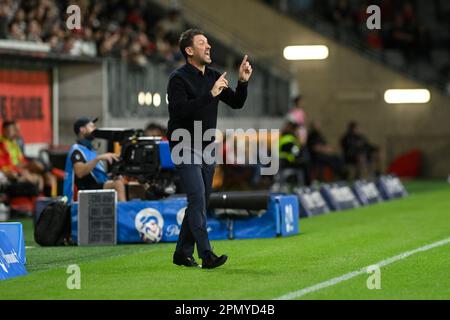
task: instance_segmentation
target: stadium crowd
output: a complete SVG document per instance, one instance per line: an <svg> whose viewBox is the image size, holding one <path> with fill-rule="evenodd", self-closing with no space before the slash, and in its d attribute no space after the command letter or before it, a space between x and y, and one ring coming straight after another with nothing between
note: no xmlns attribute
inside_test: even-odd
<svg viewBox="0 0 450 320"><path fill-rule="evenodd" d="M273 5L281 6L281 9L297 14L301 14L313 9L318 16L338 27L336 30L338 34L341 29L356 35L365 42L368 47L378 50L388 49L389 48L401 50L407 59L421 58L430 59L430 53L433 48L430 36L430 32L423 22L417 16L417 9L413 2L409 1L396 1L390 0L368 1L351 1L347 0L329 1L295 0L286 1L272 0L265 0ZM367 10L368 6L376 3L380 7L382 23L383 27L382 30L369 30L366 26L366 22L368 18ZM284 6L280 3L286 2Z"/></svg>
<svg viewBox="0 0 450 320"><path fill-rule="evenodd" d="M167 13L155 14L155 10L148 1L139 1L135 0L121 1L114 0L110 1L102 0L97 1L81 0L71 1L37 0L18 1L14 0L5 0L0 3L0 39L7 39L45 43L50 45L52 52L69 54L73 56L108 57L120 57L141 66L146 65L149 60L160 62L164 61L175 65L184 62L178 48L178 36L185 27L181 11L175 7ZM79 5L81 13L81 29L70 30L64 25L69 16L66 12L68 5Z"/></svg>
<svg viewBox="0 0 450 320"><path fill-rule="evenodd" d="M299 21L319 21L331 27L335 37L342 40L351 39L357 40L354 44L382 54L385 60L396 66L407 66L426 81L438 81L450 95L450 37L447 32L450 27L450 21L447 16L450 12L450 6L446 0L435 0L425 4L412 0L375 0L371 1L349 0L316 1L312 0L261 0L277 9L292 16ZM367 9L369 5L378 5L381 12L381 30L368 30L366 23L368 18ZM420 12L425 5L428 9L426 13Z"/></svg>
<svg viewBox="0 0 450 320"><path fill-rule="evenodd" d="M407 60L422 59L431 60L430 53L433 48L429 31L425 25L418 19L415 6L410 1L400 1L384 0L379 2L381 13L382 23L384 27L380 30L368 30L366 23L368 16L366 11L369 4L367 1L361 1L358 7L351 7L348 0L339 0L337 4L331 7L325 8L321 12L326 19L343 28L354 31L366 44L370 48L378 50L389 49L396 49L401 51Z"/></svg>

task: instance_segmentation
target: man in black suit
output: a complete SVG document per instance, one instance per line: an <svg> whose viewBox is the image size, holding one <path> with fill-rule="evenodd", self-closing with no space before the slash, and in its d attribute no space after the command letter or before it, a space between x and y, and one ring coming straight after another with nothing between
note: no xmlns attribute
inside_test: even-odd
<svg viewBox="0 0 450 320"><path fill-rule="evenodd" d="M215 129L217 124L217 116L219 99L234 109L239 109L243 107L247 96L247 83L253 71L246 54L239 68L239 80L235 92L230 87L225 73L221 74L217 71L208 67L211 62L211 46L202 30L190 29L181 34L179 42L180 49L186 60L185 64L173 72L170 76L167 90L169 105L168 137L172 153L172 158L174 159L174 148L177 144L179 131L189 132L191 140L188 148L183 148L183 152L188 152L190 160L196 157L196 161L184 161L180 163L174 161L183 187L187 195L188 204L173 259L174 264L189 266L199 266L193 257L194 247L196 243L199 256L202 260L202 268L215 268L226 263L227 255L218 256L213 253L209 240L206 225L206 213L215 167L214 161L203 161L203 150L216 138L212 136L211 141L203 141L203 134L208 130ZM194 133L194 127L200 123L202 137L196 137Z"/></svg>

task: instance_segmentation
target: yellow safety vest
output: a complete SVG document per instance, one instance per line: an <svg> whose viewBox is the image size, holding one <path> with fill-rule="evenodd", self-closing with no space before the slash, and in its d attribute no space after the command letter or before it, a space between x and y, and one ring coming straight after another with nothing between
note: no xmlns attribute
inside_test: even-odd
<svg viewBox="0 0 450 320"><path fill-rule="evenodd" d="M291 163L295 162L296 155L295 155L290 152L282 151L283 146L287 144L293 144L299 148L299 151L301 146L298 139L292 134L285 134L280 137L279 146L279 157L280 159L284 159Z"/></svg>

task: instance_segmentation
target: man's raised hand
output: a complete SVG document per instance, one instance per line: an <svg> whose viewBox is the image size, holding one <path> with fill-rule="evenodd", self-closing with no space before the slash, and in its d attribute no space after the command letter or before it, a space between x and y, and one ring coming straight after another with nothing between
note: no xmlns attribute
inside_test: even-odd
<svg viewBox="0 0 450 320"><path fill-rule="evenodd" d="M214 97L219 96L223 89L228 88L228 81L225 77L227 73L228 72L224 72L217 80L214 85L212 89L211 88L211 93L213 96Z"/></svg>
<svg viewBox="0 0 450 320"><path fill-rule="evenodd" d="M247 82L251 76L252 72L252 68L251 65L248 60L248 55L245 55L239 68L239 81L243 82Z"/></svg>

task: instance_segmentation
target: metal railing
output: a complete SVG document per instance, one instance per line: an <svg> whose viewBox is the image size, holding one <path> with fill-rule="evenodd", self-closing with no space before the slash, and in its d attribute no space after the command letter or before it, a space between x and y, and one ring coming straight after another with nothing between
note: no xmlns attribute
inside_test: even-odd
<svg viewBox="0 0 450 320"><path fill-rule="evenodd" d="M168 105L166 99L166 89L169 75L172 70L165 64L150 63L143 67L137 67L125 61L115 60L108 60L108 99L110 116L114 118L161 118L168 117ZM224 117L234 118L271 117L279 117L284 115L289 107L290 92L289 83L286 79L276 77L266 70L255 68L254 72L250 81L247 101L244 109L236 111L223 106L219 106L219 116ZM231 87L235 87L237 83L237 71L227 71ZM160 104L155 105L155 94L160 96Z"/></svg>

